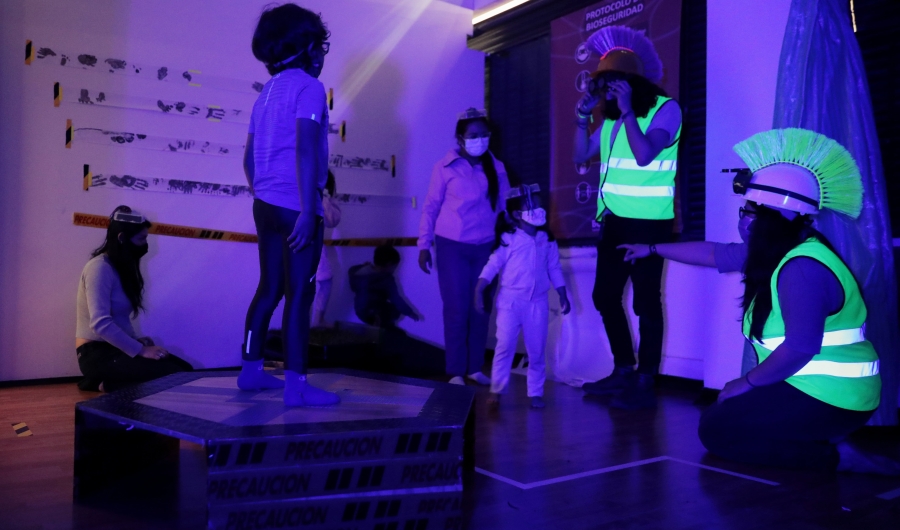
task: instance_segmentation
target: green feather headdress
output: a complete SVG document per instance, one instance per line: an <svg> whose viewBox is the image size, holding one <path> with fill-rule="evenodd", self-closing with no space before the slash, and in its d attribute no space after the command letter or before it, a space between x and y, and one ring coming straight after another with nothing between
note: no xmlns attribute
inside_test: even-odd
<svg viewBox="0 0 900 530"><path fill-rule="evenodd" d="M851 154L839 143L823 135L808 130L797 128L788 128L761 132L735 145L734 150L754 173L761 169L778 164L792 164L806 169L814 175L819 185L819 209L827 208L847 215L855 219L861 214L863 190L860 171Z"/></svg>

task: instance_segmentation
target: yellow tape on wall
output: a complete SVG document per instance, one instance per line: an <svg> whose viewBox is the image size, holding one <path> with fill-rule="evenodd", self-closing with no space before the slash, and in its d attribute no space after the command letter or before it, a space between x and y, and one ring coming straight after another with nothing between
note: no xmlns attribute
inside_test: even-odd
<svg viewBox="0 0 900 530"><path fill-rule="evenodd" d="M187 238L204 239L249 243L258 243L257 235L244 233L224 231L153 222L149 232L152 234ZM402 237L400 238L362 238L325 240L324 245L332 246L374 247L382 245L405 246L415 246L417 241L416 237ZM75 212L73 218L73 225L105 229L109 226L109 216Z"/></svg>
<svg viewBox="0 0 900 530"><path fill-rule="evenodd" d="M154 222L149 230L150 234L199 239L206 239L250 243L255 243L259 240L255 234L213 230L209 229L167 224ZM83 226L106 229L110 221L107 216L75 212L73 222L77 226Z"/></svg>

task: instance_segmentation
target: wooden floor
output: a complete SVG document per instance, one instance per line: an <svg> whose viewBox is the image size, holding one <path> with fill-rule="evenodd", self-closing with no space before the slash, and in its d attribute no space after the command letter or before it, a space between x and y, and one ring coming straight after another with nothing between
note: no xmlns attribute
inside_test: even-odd
<svg viewBox="0 0 900 530"><path fill-rule="evenodd" d="M498 412L485 408L486 389L479 387L476 410L476 471L466 478L465 518L469 529L654 529L847 528L900 529L900 480L879 477L791 472L734 465L707 455L697 439L696 428L702 408L693 404L699 390L671 384L660 389L660 409L653 411L626 412L608 408L604 400L584 396L580 390L548 381L546 389L547 409L528 409L524 377L515 376ZM182 442L178 491L162 491L140 481L89 504L72 503L74 403L97 396L77 389L73 383L0 389L0 443L0 529L201 529L205 522L204 485L195 478L203 476L204 454L199 446ZM877 443L897 443L896 431L871 433ZM26 423L33 436L17 436L12 424Z"/></svg>

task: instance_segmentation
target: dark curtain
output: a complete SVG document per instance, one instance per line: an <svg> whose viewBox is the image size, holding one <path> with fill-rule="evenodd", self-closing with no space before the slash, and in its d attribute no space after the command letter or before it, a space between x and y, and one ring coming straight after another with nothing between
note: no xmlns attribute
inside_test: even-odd
<svg viewBox="0 0 900 530"><path fill-rule="evenodd" d="M798 127L812 130L836 140L850 151L859 165L864 185L863 212L856 222L827 210L818 215L816 227L830 239L861 285L868 310L866 333L879 355L883 387L881 405L869 424L892 425L897 424L898 384L900 377L900 333L897 328L897 288L894 272L893 249L887 195L879 145L862 56L852 28L847 1L838 0L793 0L781 52L773 125L775 128Z"/></svg>

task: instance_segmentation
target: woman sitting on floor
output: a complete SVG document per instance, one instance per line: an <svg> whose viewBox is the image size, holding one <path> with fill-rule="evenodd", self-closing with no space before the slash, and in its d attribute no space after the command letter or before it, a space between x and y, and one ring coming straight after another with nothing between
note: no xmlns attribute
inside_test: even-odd
<svg viewBox="0 0 900 530"><path fill-rule="evenodd" d="M81 390L112 391L133 384L144 382L174 373L193 370L189 363L169 353L162 346L156 346L150 337L137 337L130 320L142 310L144 280L140 271L140 260L148 251L147 238L151 224L141 215L124 206L118 206L111 216L104 244L92 253L92 258L83 269L77 295L76 352L80 369L85 377L78 385Z"/></svg>

